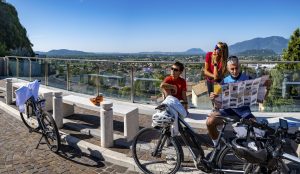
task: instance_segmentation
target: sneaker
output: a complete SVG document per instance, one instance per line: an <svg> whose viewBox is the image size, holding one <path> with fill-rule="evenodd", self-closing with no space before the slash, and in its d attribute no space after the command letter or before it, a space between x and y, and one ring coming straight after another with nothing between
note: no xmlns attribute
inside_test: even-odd
<svg viewBox="0 0 300 174"><path fill-rule="evenodd" d="M202 157L198 157L196 158L198 159L194 160L194 164L197 169L207 173L210 173L211 172L211 168L200 158Z"/></svg>

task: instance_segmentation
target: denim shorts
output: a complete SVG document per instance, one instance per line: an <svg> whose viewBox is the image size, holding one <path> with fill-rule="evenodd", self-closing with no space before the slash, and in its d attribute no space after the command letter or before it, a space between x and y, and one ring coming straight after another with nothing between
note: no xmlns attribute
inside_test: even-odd
<svg viewBox="0 0 300 174"><path fill-rule="evenodd" d="M245 114L241 115L235 112L234 110L230 109L223 109L219 110L219 111L221 115L227 117L227 116L231 117L229 116L234 116L236 117L249 119L251 118L255 118L253 114L250 112L245 112Z"/></svg>

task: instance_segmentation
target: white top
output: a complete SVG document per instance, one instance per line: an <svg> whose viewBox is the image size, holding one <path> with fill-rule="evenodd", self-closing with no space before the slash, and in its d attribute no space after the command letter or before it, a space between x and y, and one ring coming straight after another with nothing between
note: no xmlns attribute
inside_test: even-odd
<svg viewBox="0 0 300 174"><path fill-rule="evenodd" d="M35 80L35 81L28 83L27 86L22 86L15 91L16 97L16 104L19 108L20 113L25 111L25 103L32 95L36 101L38 98L39 84L38 80Z"/></svg>

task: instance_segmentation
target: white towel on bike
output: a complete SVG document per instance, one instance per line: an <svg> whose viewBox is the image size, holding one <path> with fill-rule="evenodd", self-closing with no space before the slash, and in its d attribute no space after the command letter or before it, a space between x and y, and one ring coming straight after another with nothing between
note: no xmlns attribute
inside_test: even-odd
<svg viewBox="0 0 300 174"><path fill-rule="evenodd" d="M16 97L16 104L19 108L19 111L23 113L25 110L25 103L32 95L36 100L38 99L39 83L36 79L35 81L31 82L26 86L23 86L19 88L15 91Z"/></svg>
<svg viewBox="0 0 300 174"><path fill-rule="evenodd" d="M174 116L174 122L172 126L171 136L175 136L179 134L178 125L178 117L179 115L185 117L187 116L187 113L185 109L178 99L175 97L170 95L165 98L165 100L161 103L163 104L167 104L170 109L170 113L171 111L172 116Z"/></svg>

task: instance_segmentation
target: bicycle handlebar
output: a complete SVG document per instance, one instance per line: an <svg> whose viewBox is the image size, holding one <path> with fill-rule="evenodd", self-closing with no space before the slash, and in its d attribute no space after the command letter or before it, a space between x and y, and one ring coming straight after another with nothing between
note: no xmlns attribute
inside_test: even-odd
<svg viewBox="0 0 300 174"><path fill-rule="evenodd" d="M276 131L276 130L268 126L269 125L259 123L254 121L250 119L246 119L242 118L241 120L240 118L240 122L243 124L255 127L256 128L263 129L261 130L266 130L272 133L273 135Z"/></svg>

